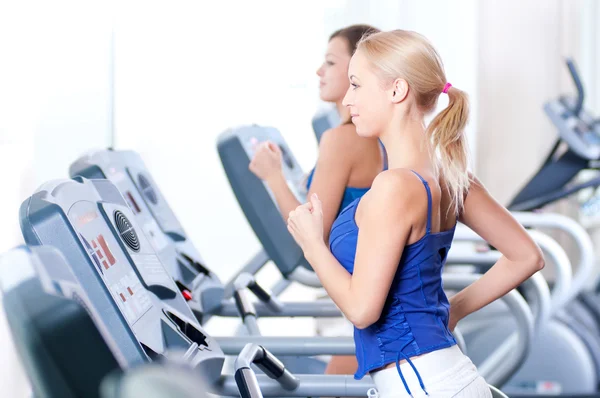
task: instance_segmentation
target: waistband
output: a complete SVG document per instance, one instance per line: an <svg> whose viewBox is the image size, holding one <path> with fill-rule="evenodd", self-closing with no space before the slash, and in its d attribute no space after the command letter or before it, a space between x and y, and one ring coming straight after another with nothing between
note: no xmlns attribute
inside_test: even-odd
<svg viewBox="0 0 600 398"><path fill-rule="evenodd" d="M396 383L389 382L400 377L408 395L411 396L411 391L422 389L427 394L427 384L432 384L442 379L448 374L454 371L459 367L471 364L471 360L461 352L457 344L453 346L428 353L421 356L413 360L407 358L403 358L400 354L395 368L389 368L380 370L375 372L370 372L380 396L392 396L398 394ZM408 361L399 365L399 359L405 359Z"/></svg>

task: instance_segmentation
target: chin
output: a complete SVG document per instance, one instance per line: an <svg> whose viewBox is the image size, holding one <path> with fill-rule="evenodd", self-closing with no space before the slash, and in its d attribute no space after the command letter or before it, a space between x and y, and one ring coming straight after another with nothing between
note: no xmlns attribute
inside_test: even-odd
<svg viewBox="0 0 600 398"><path fill-rule="evenodd" d="M357 135L364 138L371 138L377 136L374 132L360 127L355 124L356 130Z"/></svg>
<svg viewBox="0 0 600 398"><path fill-rule="evenodd" d="M356 132L360 137L368 137L368 136L363 129L359 127L355 124Z"/></svg>
<svg viewBox="0 0 600 398"><path fill-rule="evenodd" d="M326 93L320 93L320 99L325 102L334 103L336 102L337 98L337 97L329 95Z"/></svg>

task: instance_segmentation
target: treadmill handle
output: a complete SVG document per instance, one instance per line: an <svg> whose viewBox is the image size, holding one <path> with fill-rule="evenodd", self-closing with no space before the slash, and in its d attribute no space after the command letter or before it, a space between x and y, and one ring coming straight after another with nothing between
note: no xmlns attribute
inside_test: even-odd
<svg viewBox="0 0 600 398"><path fill-rule="evenodd" d="M282 302L275 296L270 292L257 283L253 275L246 273L242 273L235 279L234 283L234 287L235 291L239 291L247 288L261 301L274 312L281 312L284 310L284 306Z"/></svg>
<svg viewBox="0 0 600 398"><path fill-rule="evenodd" d="M270 378L275 380L286 390L291 391L297 388L299 384L299 380L291 373L286 369L284 364L266 349L260 345L249 343L243 349L238 356L235 362L235 379L239 389L242 398L262 398L263 396L258 384L255 372L251 369L250 365L254 363Z"/></svg>

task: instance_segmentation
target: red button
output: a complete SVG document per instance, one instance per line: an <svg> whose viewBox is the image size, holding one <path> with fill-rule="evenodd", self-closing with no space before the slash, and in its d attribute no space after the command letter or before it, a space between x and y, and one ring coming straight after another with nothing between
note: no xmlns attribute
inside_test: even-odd
<svg viewBox="0 0 600 398"><path fill-rule="evenodd" d="M183 297L184 297L186 301L188 301L192 300L192 295L190 291L186 289L182 290Z"/></svg>

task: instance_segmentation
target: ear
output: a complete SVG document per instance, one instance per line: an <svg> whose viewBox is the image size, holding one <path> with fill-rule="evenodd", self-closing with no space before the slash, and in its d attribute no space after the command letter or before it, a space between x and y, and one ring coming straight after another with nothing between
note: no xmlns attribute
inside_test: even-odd
<svg viewBox="0 0 600 398"><path fill-rule="evenodd" d="M391 101L396 104L401 102L405 100L408 95L409 89L408 83L403 79L396 79L393 83L390 91L391 97Z"/></svg>

